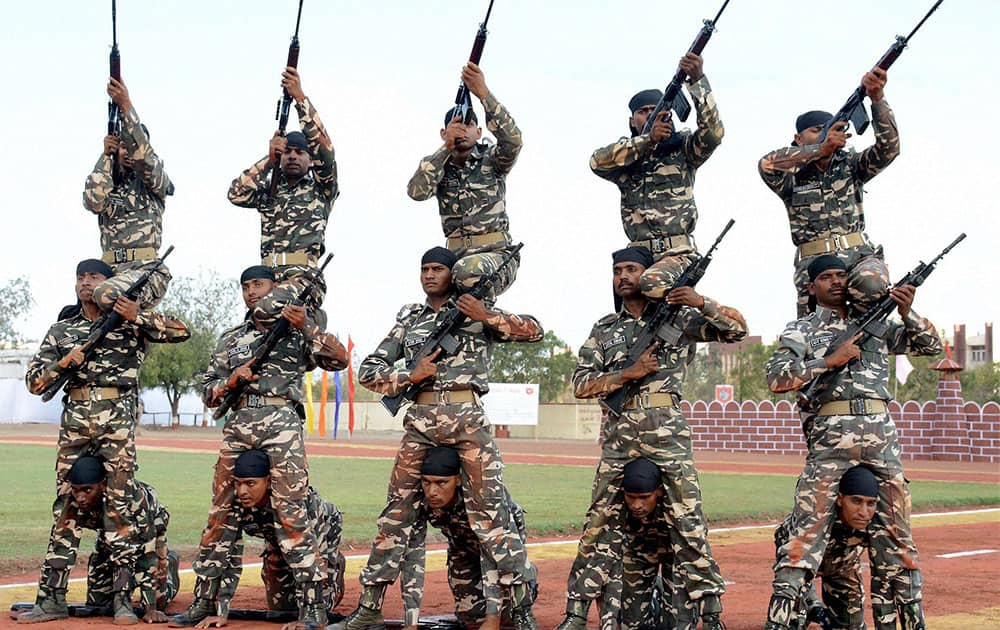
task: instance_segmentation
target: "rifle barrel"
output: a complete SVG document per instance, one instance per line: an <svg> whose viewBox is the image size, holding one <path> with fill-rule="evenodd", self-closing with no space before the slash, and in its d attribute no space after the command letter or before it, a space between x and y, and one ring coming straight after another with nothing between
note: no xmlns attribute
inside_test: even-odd
<svg viewBox="0 0 1000 630"><path fill-rule="evenodd" d="M722 6L715 17L712 21L713 26L717 24L718 20L728 4L730 0L725 0Z"/></svg>
<svg viewBox="0 0 1000 630"><path fill-rule="evenodd" d="M112 0L112 13L113 35L113 47L117 47L116 26L116 0Z"/></svg>
<svg viewBox="0 0 1000 630"><path fill-rule="evenodd" d="M303 0L299 0L299 4L298 8L296 24L293 39L297 40L299 31L302 10L303 4Z"/></svg>
<svg viewBox="0 0 1000 630"><path fill-rule="evenodd" d="M482 24L482 27L485 28L487 24L490 17L494 1L495 0L490 0L488 7L488 9L486 15Z"/></svg>
<svg viewBox="0 0 1000 630"><path fill-rule="evenodd" d="M910 33L905 39L903 43L907 43L913 36L922 26L927 20L937 9L944 0L937 0L935 3L923 18Z"/></svg>

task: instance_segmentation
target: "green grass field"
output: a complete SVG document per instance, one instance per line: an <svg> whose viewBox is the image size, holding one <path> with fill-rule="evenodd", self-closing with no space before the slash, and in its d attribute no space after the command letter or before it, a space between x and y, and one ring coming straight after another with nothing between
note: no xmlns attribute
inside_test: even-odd
<svg viewBox="0 0 1000 630"><path fill-rule="evenodd" d="M54 497L54 448L36 446L0 445L0 460L5 462L4 483L0 485L0 561L21 561L42 557L51 524L51 502ZM529 528L536 534L558 534L579 531L588 504L593 472L590 467L522 465L507 465L504 477L513 496L526 509ZM154 486L171 513L170 542L181 550L195 546L207 516L214 454L144 451L140 456L138 478ZM375 521L383 506L391 460L311 456L311 483L345 513L344 541L355 541L363 550L375 531ZM795 478L789 475L701 474L705 510L710 521L716 524L781 517L790 507ZM1000 504L1000 487L989 483L912 482L913 509Z"/></svg>

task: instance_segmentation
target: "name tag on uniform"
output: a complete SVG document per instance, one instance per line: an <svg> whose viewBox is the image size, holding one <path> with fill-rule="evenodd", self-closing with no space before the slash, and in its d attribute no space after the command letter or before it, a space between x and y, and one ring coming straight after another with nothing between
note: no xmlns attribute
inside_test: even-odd
<svg viewBox="0 0 1000 630"><path fill-rule="evenodd" d="M232 348L228 351L228 357L231 358L235 356L245 354L250 351L250 344L245 344L243 345L239 345Z"/></svg>
<svg viewBox="0 0 1000 630"><path fill-rule="evenodd" d="M612 347L619 345L624 345L626 342L624 336L617 336L602 343L601 346L604 351Z"/></svg>
<svg viewBox="0 0 1000 630"><path fill-rule="evenodd" d="M825 347L830 345L834 339L834 335L830 334L826 334L812 339L808 342L810 347L815 350L820 347Z"/></svg>
<svg viewBox="0 0 1000 630"><path fill-rule="evenodd" d="M405 348L411 348L415 346L422 345L427 341L428 337L426 336L419 337L409 338L405 341Z"/></svg>
<svg viewBox="0 0 1000 630"><path fill-rule="evenodd" d="M793 192L796 193L803 192L820 188L820 182L815 182L813 183L805 184L798 186L793 187Z"/></svg>

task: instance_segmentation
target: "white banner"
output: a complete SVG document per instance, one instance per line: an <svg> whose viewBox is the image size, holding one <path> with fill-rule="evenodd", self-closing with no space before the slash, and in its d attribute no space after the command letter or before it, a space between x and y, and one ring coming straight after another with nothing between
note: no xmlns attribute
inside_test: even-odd
<svg viewBox="0 0 1000 630"><path fill-rule="evenodd" d="M490 391L483 399L487 417L492 425L538 425L539 388L537 384L490 383Z"/></svg>

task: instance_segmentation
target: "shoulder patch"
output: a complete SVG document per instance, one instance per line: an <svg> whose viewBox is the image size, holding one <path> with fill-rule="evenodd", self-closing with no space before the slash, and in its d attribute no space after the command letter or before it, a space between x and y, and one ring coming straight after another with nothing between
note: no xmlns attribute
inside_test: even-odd
<svg viewBox="0 0 1000 630"><path fill-rule="evenodd" d="M404 323L409 319L416 315L424 306L420 304L412 303L411 304L407 304L402 307L397 314L396 319L399 323Z"/></svg>
<svg viewBox="0 0 1000 630"><path fill-rule="evenodd" d="M606 326L611 324L618 320L618 313L612 313L607 315L606 315L598 320L597 325Z"/></svg>

